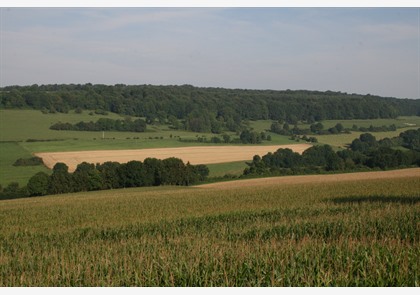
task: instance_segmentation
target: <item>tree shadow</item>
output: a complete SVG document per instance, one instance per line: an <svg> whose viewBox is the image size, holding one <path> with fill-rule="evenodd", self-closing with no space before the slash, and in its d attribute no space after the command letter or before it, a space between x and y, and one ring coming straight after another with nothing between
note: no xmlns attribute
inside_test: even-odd
<svg viewBox="0 0 420 295"><path fill-rule="evenodd" d="M373 203L377 202L384 203L389 203L412 204L416 204L420 202L420 196L381 196L375 195L377 196L358 196L340 197L328 199L330 201L336 204L363 203Z"/></svg>

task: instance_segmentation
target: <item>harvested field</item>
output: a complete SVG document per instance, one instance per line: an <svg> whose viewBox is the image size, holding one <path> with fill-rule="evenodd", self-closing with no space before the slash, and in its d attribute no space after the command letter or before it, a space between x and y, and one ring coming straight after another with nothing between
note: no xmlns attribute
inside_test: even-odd
<svg viewBox="0 0 420 295"><path fill-rule="evenodd" d="M362 172L326 175L309 175L289 176L273 177L253 179L240 180L225 182L220 182L195 186L199 188L229 189L249 187L277 185L280 184L294 184L317 183L326 183L348 181L370 180L381 179L405 178L414 177L418 177L418 188L420 192L420 168L412 168L408 169L405 169L386 171Z"/></svg>
<svg viewBox="0 0 420 295"><path fill-rule="evenodd" d="M113 161L121 163L125 163L134 160L142 161L148 157L162 159L173 157L180 158L185 162L189 161L192 164L210 164L248 160L252 160L252 157L257 154L261 156L270 152L274 152L280 148L289 148L296 152L301 153L312 146L308 144L294 144L292 145L251 146L210 146L190 147L168 148L143 149L131 150L108 150L88 151L66 152L35 153L35 155L42 158L45 165L49 168L53 168L57 162L65 163L69 168L70 172L74 171L79 163L83 162L94 163L101 163L109 161Z"/></svg>

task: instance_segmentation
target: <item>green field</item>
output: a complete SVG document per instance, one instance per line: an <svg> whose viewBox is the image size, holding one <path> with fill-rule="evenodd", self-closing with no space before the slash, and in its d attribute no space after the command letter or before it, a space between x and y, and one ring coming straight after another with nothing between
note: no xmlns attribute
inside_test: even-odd
<svg viewBox="0 0 420 295"><path fill-rule="evenodd" d="M246 161L239 161L237 162L222 163L216 164L207 164L206 166L209 168L210 172L209 177L222 177L226 175L237 175L235 176L241 175L246 167L249 167L246 165ZM252 158L250 161L251 162Z"/></svg>
<svg viewBox="0 0 420 295"><path fill-rule="evenodd" d="M29 158L33 155L30 153L17 143L12 142L8 143L0 142L0 184L4 187L8 184L12 182L18 182L20 186L24 186L28 183L28 179L38 172L42 171L48 173L51 171L44 166L21 166L17 167L13 166L14 162L19 158Z"/></svg>
<svg viewBox="0 0 420 295"><path fill-rule="evenodd" d="M414 128L416 129L420 127L420 116L403 116L395 119L384 119L362 120L326 120L322 122L325 130L334 126L338 123L340 123L346 128L351 128L354 124L360 127L368 127L372 125L376 127L379 126L387 126L395 124L398 129L396 131L380 132L371 132L378 140L388 137L389 138L397 136L402 132ZM358 132L352 131L351 134L342 134L320 135L315 136L320 144L327 144L337 148L342 148L351 143L354 139L359 137L363 132ZM265 131L270 130L270 127L273 121L269 120L262 120L258 121L250 121L250 127L257 131ZM310 124L304 124L300 123L297 127L304 129L310 127ZM277 134L270 133L274 138Z"/></svg>
<svg viewBox="0 0 420 295"><path fill-rule="evenodd" d="M58 113L52 114L44 114L37 110L0 110L0 157L0 185L5 186L12 181L16 181L21 185L25 185L31 176L40 171L47 171L42 167L24 167L16 168L11 165L20 157L31 157L33 153L40 152L71 151L96 150L134 149L212 145L216 144L193 142L181 142L178 138L194 140L198 137L205 136L208 140L215 135L210 133L197 133L179 130L172 130L166 125L148 125L145 133L123 132L105 132L67 131L50 130L49 127L56 122L63 122L76 123L80 121L95 121L100 118L123 119L119 115L111 113L107 116L101 115L89 115L88 110L78 115L72 111L67 114ZM272 141L267 141L262 144L287 144L295 143L285 136L273 134ZM226 166L216 164L211 175L220 176L225 174L219 169ZM234 167L235 173L239 171L236 164L227 164ZM29 139L41 140L34 142L26 142ZM238 137L234 133L230 132L231 137Z"/></svg>
<svg viewBox="0 0 420 295"><path fill-rule="evenodd" d="M420 278L419 268L420 246L419 218L420 214L420 181L418 176L398 179L350 181L229 188L158 187L117 190L4 201L0 203L0 286L419 286Z"/></svg>
<svg viewBox="0 0 420 295"><path fill-rule="evenodd" d="M204 135L208 140L215 135L208 133L197 133L170 129L167 125L147 125L147 132L142 133L126 132L105 132L65 131L49 130L51 125L60 121L74 123L81 121L95 121L100 118L122 119L121 115L110 113L106 116L94 114L90 116L88 110L79 115L71 111L67 114L58 113L52 114L45 114L37 110L0 110L0 169L0 185L5 186L12 181L16 181L22 185L26 184L29 178L37 172L47 170L42 167L13 167L12 164L20 157L31 157L32 153L41 152L72 151L113 149L132 149L174 147L205 145L216 145L210 143L188 142L179 142L179 137L185 139L195 139ZM402 117L397 119L355 120L327 121L323 122L325 128L333 126L339 121L346 127L350 127L354 124L367 127L371 125L377 126L394 124L398 127L407 126L406 124L414 125L394 132L379 132L373 134L378 138L395 136L408 129L420 127L420 117ZM340 149L360 135L359 131L351 134L327 135L317 136L320 144L329 144ZM239 175L246 166L242 163L210 164L210 175L216 177L230 174ZM272 141L265 141L261 144L268 145L297 143L286 136L270 133ZM272 120L262 120L260 121L250 121L248 125L256 131L262 132L270 128ZM34 142L27 142L28 139L45 140ZM231 137L239 137L230 132Z"/></svg>
<svg viewBox="0 0 420 295"><path fill-rule="evenodd" d="M367 128L372 125L375 126L387 126L395 124L397 128L415 127L420 128L420 116L402 116L394 119L370 119L338 120L328 120L322 121L325 130L326 129L333 127L338 123L340 123L346 128L351 128L354 124L360 127L365 127ZM261 120L257 121L250 121L250 127L254 128L257 131L261 131L270 130L270 127L273 121L271 120ZM298 123L298 127L303 129L305 128L309 128L311 124Z"/></svg>
<svg viewBox="0 0 420 295"><path fill-rule="evenodd" d="M342 148L350 144L354 139L359 137L363 132L353 132L351 134L347 134L325 135L319 135L315 136L318 140L318 142L322 144L327 144L336 147ZM378 132L372 132L371 134L378 140L385 138L390 138L395 137L406 130L413 129L413 127L407 127L405 128L397 129L396 131Z"/></svg>

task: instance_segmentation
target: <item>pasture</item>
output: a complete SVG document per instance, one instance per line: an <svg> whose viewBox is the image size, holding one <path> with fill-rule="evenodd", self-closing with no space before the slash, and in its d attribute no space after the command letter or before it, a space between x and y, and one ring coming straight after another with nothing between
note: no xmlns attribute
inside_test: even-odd
<svg viewBox="0 0 420 295"><path fill-rule="evenodd" d="M418 228L420 212L420 169L410 169L390 172L372 172L367 180L364 174L347 174L338 181L329 175L318 181L311 180L310 176L302 176L306 181L292 182L296 177L272 178L270 184L261 178L262 185L255 183L249 186L219 183L217 187L162 187L127 189L4 201L0 203L0 286L419 286L420 233ZM288 179L287 183L275 180Z"/></svg>

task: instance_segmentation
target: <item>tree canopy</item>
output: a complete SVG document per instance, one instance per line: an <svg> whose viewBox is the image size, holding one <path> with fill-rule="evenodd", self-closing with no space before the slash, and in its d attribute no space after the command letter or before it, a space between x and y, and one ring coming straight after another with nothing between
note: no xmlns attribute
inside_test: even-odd
<svg viewBox="0 0 420 295"><path fill-rule="evenodd" d="M97 110L97 112L114 112L120 114L146 118L147 124L155 121L164 122L169 120L174 124L178 124L173 119L181 119L185 121L186 129L199 132L209 132L218 133L223 125L228 130L235 131L242 120L252 120L267 119L283 121L293 125L299 121L303 121L311 123L328 119L360 119L393 118L403 115L420 115L420 100L402 99L328 91L286 90L281 91L211 88L194 87L189 85L175 86L129 85L118 84L113 86L86 84L53 85L11 86L0 88L0 108L28 108L37 109L49 112L67 112L72 109L79 110ZM314 130L319 130L321 126L314 126ZM342 126L336 126L339 133Z"/></svg>

